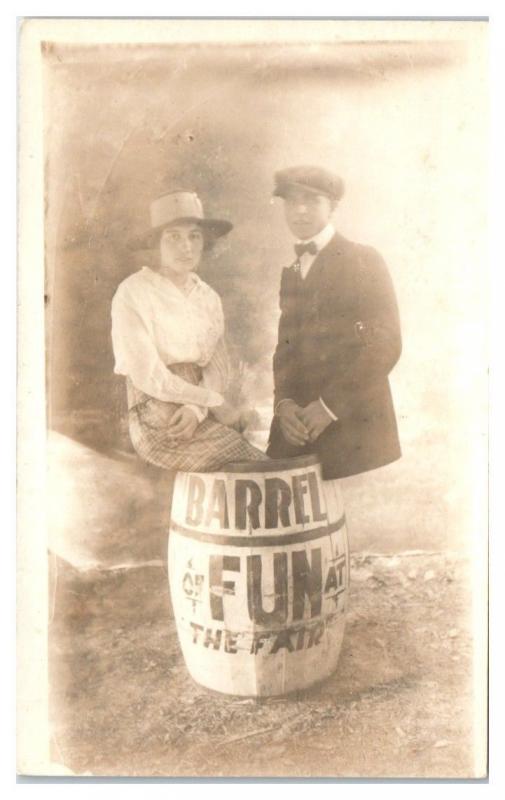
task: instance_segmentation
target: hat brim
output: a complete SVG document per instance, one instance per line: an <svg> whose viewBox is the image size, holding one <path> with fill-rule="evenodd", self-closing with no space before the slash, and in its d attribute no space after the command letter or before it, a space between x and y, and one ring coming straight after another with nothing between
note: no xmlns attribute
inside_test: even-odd
<svg viewBox="0 0 505 800"><path fill-rule="evenodd" d="M228 221L219 219L204 219L196 217L181 217L153 228L151 228L130 241L130 246L135 250L153 249L156 245L159 234L166 228L180 224L195 223L213 238L219 238L230 232L233 228L233 224Z"/></svg>
<svg viewBox="0 0 505 800"><path fill-rule="evenodd" d="M285 199L287 191L291 188L296 188L311 192L314 194L325 196L335 200L338 197L333 193L324 190L324 189L315 187L301 182L293 181L284 181L274 188L273 195Z"/></svg>

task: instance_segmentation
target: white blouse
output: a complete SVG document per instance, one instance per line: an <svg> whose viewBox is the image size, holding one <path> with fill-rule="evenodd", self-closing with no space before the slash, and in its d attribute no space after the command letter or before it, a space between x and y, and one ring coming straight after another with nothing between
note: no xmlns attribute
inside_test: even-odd
<svg viewBox="0 0 505 800"><path fill-rule="evenodd" d="M191 406L201 421L206 414L207 408L221 405L229 377L224 335L224 320L221 301L217 293L193 272L188 276L189 286L186 292L181 291L169 279L147 267L143 268L127 278L119 285L112 302L112 341L115 360L114 373L129 376L136 388L157 399ZM196 386L173 374L167 367L177 363L195 363L202 367L203 378L200 385Z"/></svg>

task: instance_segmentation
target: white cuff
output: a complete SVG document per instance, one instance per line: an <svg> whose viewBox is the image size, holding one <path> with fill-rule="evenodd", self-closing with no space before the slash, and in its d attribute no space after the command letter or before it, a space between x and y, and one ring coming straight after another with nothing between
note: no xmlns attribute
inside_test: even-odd
<svg viewBox="0 0 505 800"><path fill-rule="evenodd" d="M208 389L207 392L207 399L204 407L217 407L221 406L224 402L224 398L221 394L216 391ZM202 384L197 387L197 389L201 390L205 388Z"/></svg>
<svg viewBox="0 0 505 800"><path fill-rule="evenodd" d="M319 400L322 406L327 413L331 418L334 421L338 421L338 417L335 416L333 412L329 409L320 396Z"/></svg>
<svg viewBox="0 0 505 800"><path fill-rule="evenodd" d="M199 423L203 422L206 417L208 412L206 407L202 407L197 405L191 404L185 404L184 407L192 410L196 417Z"/></svg>

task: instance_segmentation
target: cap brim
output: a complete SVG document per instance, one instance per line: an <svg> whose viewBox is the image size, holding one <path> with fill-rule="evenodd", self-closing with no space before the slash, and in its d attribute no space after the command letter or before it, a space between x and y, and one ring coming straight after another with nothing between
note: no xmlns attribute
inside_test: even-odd
<svg viewBox="0 0 505 800"><path fill-rule="evenodd" d="M316 187L299 182L293 181L283 182L274 188L273 195L284 199L287 191L291 188L296 188L311 192L315 194L327 196L331 199L335 199L335 195L324 190Z"/></svg>
<svg viewBox="0 0 505 800"><path fill-rule="evenodd" d="M203 219L195 217L181 217L164 224L148 230L136 237L130 239L130 247L137 250L152 249L155 245L157 237L162 230L170 226L185 223L195 223L201 227L215 238L218 238L227 234L233 229L233 224L226 220L214 219Z"/></svg>

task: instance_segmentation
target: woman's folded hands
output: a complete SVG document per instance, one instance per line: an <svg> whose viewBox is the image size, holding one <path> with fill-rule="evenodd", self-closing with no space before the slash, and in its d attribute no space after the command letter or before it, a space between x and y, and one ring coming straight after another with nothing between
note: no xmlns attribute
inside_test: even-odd
<svg viewBox="0 0 505 800"><path fill-rule="evenodd" d="M257 421L258 415L253 409L246 407L235 407L226 401L218 407L213 407L210 411L215 420L226 426L241 432L245 430ZM186 441L191 439L195 432L199 422L193 410L187 406L180 406L175 412L171 418L167 428L168 435L176 441Z"/></svg>
<svg viewBox="0 0 505 800"><path fill-rule="evenodd" d="M175 440L179 440L186 441L192 438L199 423L194 411L186 406L180 406L175 412L171 418L168 427L168 434Z"/></svg>

